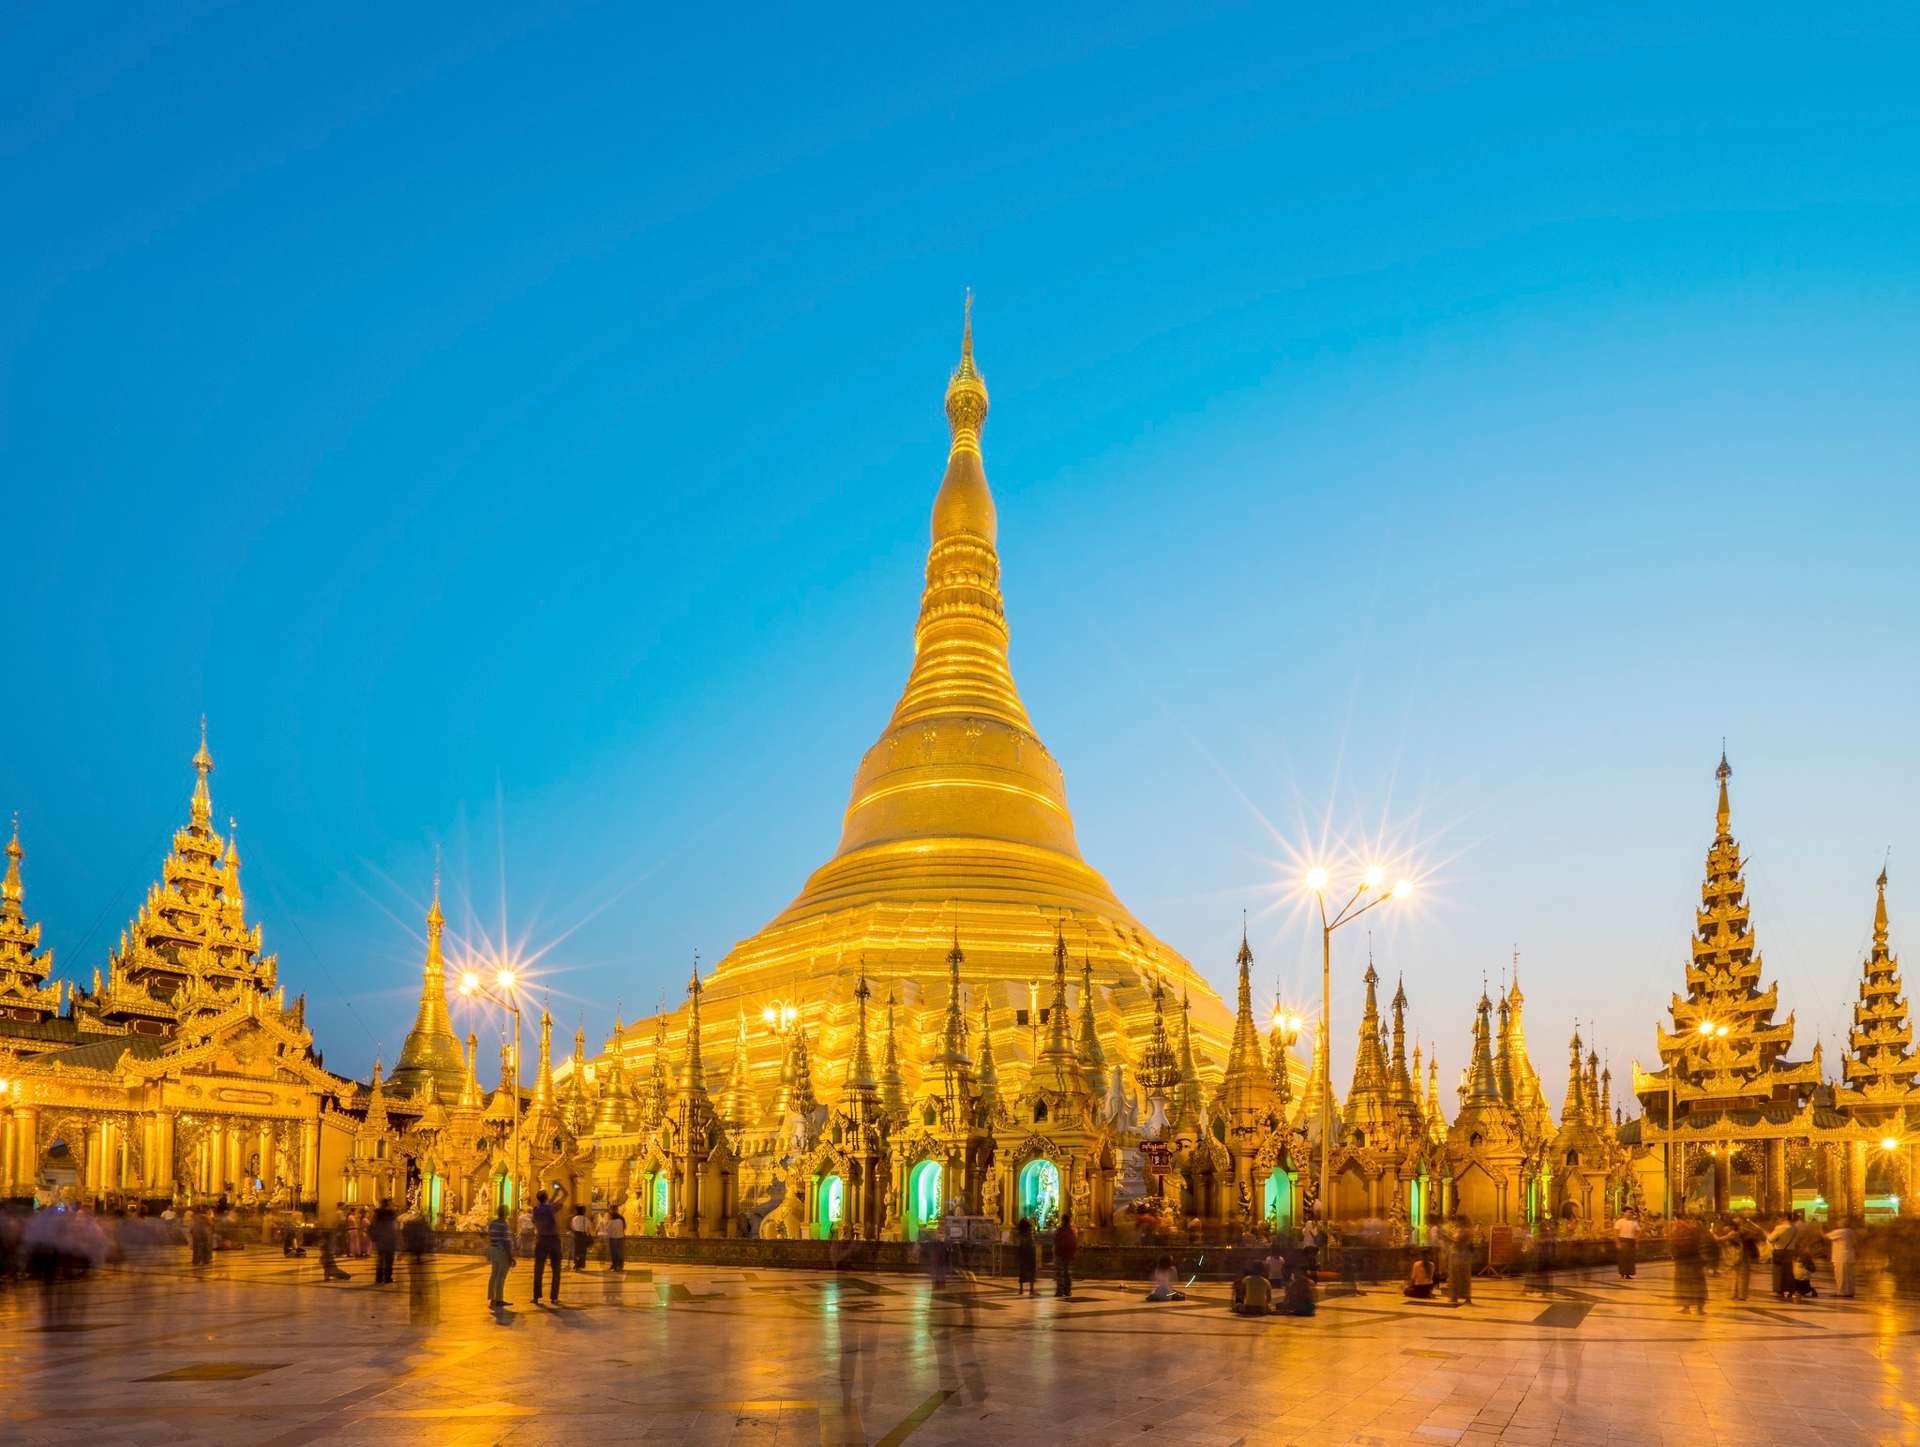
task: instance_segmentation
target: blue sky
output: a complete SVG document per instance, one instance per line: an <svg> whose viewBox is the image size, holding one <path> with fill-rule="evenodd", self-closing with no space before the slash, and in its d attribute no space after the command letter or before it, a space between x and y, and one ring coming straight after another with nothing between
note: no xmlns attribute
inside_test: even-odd
<svg viewBox="0 0 1920 1447"><path fill-rule="evenodd" d="M832 848L852 771L904 680L964 287L973 287L1017 678L1068 783L1084 849L1143 919L1227 986L1242 907L1252 910L1262 983L1317 994L1317 937L1279 887L1323 837L1390 844L1422 873L1417 906L1375 915L1380 968L1406 972L1416 1025L1459 1068L1480 979L1520 947L1535 1058L1557 1102L1571 1020L1590 1018L1622 1074L1679 980L1712 818L1712 767L1726 735L1761 944L1807 1048L1844 1030L1883 852L1892 845L1896 936L1920 911L1915 472L1920 445L1920 19L1910 7L1531 7L1345 8L1337 18L1202 7L662 14L633 7L10 7L0 19L0 440L8 700L0 715L0 805L26 816L29 902L66 974L87 978L135 907L186 807L197 715L211 715L216 809L238 815L252 903L334 1066L392 1061L410 1016L434 843L445 844L453 922L544 944L560 1028L638 1013L777 911ZM1346 1070L1366 939L1339 941L1335 1068Z"/></svg>

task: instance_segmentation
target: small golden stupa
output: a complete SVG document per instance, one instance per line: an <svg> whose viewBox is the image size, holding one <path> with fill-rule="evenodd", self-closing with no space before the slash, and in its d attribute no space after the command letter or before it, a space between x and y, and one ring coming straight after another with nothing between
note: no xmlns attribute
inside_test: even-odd
<svg viewBox="0 0 1920 1447"><path fill-rule="evenodd" d="M936 1045L949 991L948 957L957 942L964 952L962 987L977 1010L984 990L1007 1027L999 1043L1003 1066L1029 1064L1040 1040L1056 933L1063 938L1082 979L1092 978L1097 1033L1107 1066L1130 1066L1153 1015L1152 984L1160 980L1174 1009L1187 1001L1193 1043L1216 1070L1232 1034L1233 1014L1188 962L1149 933L1080 854L1060 767L1038 736L1012 678L997 550L997 518L979 443L990 399L974 360L969 301L961 357L944 394L951 439L945 475L933 504L930 548L910 674L891 718L857 769L837 851L769 924L731 949L704 985L710 1060L744 1049L755 1093L772 1093L786 1053L778 1036L804 1034L817 1078L838 1082L852 1049L853 992L862 967L876 994L900 1004L901 1054L909 1070ZM618 1050L633 1060L644 1057L651 1032L636 1024Z"/></svg>

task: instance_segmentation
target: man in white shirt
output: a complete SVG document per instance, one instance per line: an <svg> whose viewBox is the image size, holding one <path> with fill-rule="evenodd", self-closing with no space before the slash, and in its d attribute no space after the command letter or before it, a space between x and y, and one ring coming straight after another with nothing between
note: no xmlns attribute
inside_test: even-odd
<svg viewBox="0 0 1920 1447"><path fill-rule="evenodd" d="M1637 1243L1642 1229L1635 1210L1630 1207L1623 1210L1612 1226L1616 1244L1618 1274L1621 1279L1632 1279L1636 1276L1637 1258Z"/></svg>
<svg viewBox="0 0 1920 1447"><path fill-rule="evenodd" d="M1853 1218L1844 1218L1836 1228L1826 1233L1831 1255L1831 1263L1835 1278L1835 1289L1837 1297L1850 1298L1855 1297L1854 1278L1854 1265L1858 1232Z"/></svg>

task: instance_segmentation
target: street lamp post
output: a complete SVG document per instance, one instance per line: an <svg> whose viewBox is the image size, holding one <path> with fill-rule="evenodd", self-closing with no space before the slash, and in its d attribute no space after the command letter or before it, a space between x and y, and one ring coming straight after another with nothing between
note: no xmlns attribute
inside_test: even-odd
<svg viewBox="0 0 1920 1447"><path fill-rule="evenodd" d="M1368 867L1350 898L1330 918L1325 895L1330 876L1324 867L1314 867L1305 880L1318 905L1322 924L1323 948L1322 1012L1320 1021L1322 1072L1321 1124L1322 1128L1319 1206L1322 1221L1331 1222L1331 1158L1333 1103L1331 1080L1331 1004L1330 971L1331 940L1333 933L1391 898L1404 897L1412 885L1403 879L1383 891L1384 872L1377 865Z"/></svg>
<svg viewBox="0 0 1920 1447"><path fill-rule="evenodd" d="M512 969L501 967L489 985L477 971L467 970L462 975L458 989L463 996L485 998L509 1012L513 1023L511 1096L512 1206L516 1215L521 1211L524 1198L524 1180L521 1167L520 1100L522 1013L515 994L516 978Z"/></svg>

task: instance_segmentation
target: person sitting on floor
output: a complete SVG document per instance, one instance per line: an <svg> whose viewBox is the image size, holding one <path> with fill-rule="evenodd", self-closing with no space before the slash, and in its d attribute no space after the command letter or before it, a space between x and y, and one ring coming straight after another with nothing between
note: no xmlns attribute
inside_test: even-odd
<svg viewBox="0 0 1920 1447"><path fill-rule="evenodd" d="M1315 1290L1311 1273L1296 1268L1288 1276L1285 1285L1282 1304L1276 1309L1279 1314L1300 1317L1306 1317L1315 1315Z"/></svg>
<svg viewBox="0 0 1920 1447"><path fill-rule="evenodd" d="M1267 1278L1259 1265L1250 1265L1244 1275L1234 1284L1232 1309L1235 1314L1246 1316L1264 1316L1272 1313L1272 1292Z"/></svg>
<svg viewBox="0 0 1920 1447"><path fill-rule="evenodd" d="M1173 1258L1170 1254L1163 1253L1156 1263L1152 1276L1153 1286L1144 1299L1150 1302L1180 1301L1185 1299L1185 1293L1175 1288L1177 1280Z"/></svg>
<svg viewBox="0 0 1920 1447"><path fill-rule="evenodd" d="M1402 1292L1405 1297L1415 1299L1431 1299L1434 1291L1434 1276L1432 1267L1425 1257L1417 1256L1413 1259L1408 1280Z"/></svg>

